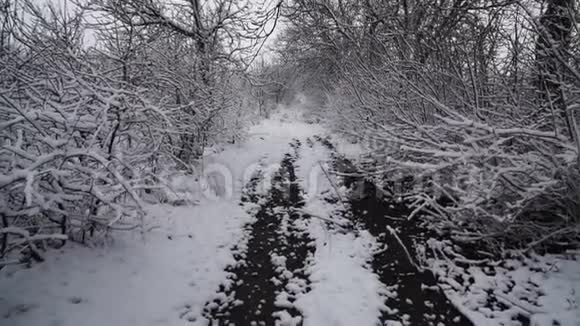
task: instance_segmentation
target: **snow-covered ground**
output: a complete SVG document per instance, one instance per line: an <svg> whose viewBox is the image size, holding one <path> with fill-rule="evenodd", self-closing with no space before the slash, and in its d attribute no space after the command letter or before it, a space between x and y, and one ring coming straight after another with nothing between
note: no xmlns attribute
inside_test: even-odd
<svg viewBox="0 0 580 326"><path fill-rule="evenodd" d="M157 226L142 237L136 233L117 234L113 242L102 247L90 248L79 246L70 246L59 252L52 252L45 263L12 273L4 272L0 281L0 325L53 325L178 325L183 323L180 317L195 317L207 296L211 295L225 274L223 267L234 259L228 248L239 239L241 226L249 217L242 208L234 203L224 202L219 203L204 201L197 207L174 207L154 206L149 208Z"/></svg>
<svg viewBox="0 0 580 326"><path fill-rule="evenodd" d="M322 132L322 128L297 121L296 112L282 112L250 128L247 142L227 146L218 153L208 153L204 159L204 168L209 180L197 186L195 179L182 177L175 182L179 188L198 192L187 194L189 199L196 199L198 205L174 207L167 205L151 205L145 235L139 231L114 233L114 238L105 245L94 248L72 245L47 255L47 262L35 265L28 269L0 269L0 324L13 326L58 325L180 325L192 322L204 323L200 316L205 301L210 298L226 275L224 268L235 260L229 249L243 237L242 226L252 218L239 203L241 190L258 166L271 170L278 166L281 158L289 149L288 143L295 137L303 138ZM232 189L217 189L212 182L214 175L231 180Z"/></svg>
<svg viewBox="0 0 580 326"><path fill-rule="evenodd" d="M224 269L235 262L231 249L236 244L242 247L246 237L244 226L254 218L249 207L239 205L242 190L257 169L267 174L260 191L268 192L268 175L277 171L284 154L293 151L288 144L297 138L302 144L295 164L296 174L305 202L302 212L313 216L303 225L315 248L313 255L306 261L306 272L310 283L308 292L301 279L287 281L286 291L276 295L277 306L291 305L303 315L303 326L376 325L381 312L389 309L385 305L386 288L369 265L377 246L376 239L366 231L343 231L341 227L349 222L339 213L348 210L347 203L329 203L323 198L346 196L346 190L333 183L323 171L328 171L329 150L317 142L308 141L312 136L326 134L322 126L301 122L299 112L281 111L251 128L249 138L244 143L225 146L221 151L207 151L202 167L207 178L181 177L173 182L198 204L186 206L150 205L144 234L139 230L116 233L102 245L92 248L70 244L47 255L47 262L24 269L6 268L0 271L0 325L15 326L122 325L208 325L202 314L205 304L215 296L216 290L229 274ZM511 318L520 314L530 317L535 325L552 325L554 320L563 325L580 325L580 263L575 259L552 256L496 268L492 275L476 265L460 270L445 257L428 262L436 271L449 298L477 325L505 325L517 323ZM354 158L364 151L357 145L339 140L337 149ZM297 324L299 320L282 311L277 315L289 325ZM485 307L489 293L494 293L503 303ZM277 266L283 268L286 257L271 255ZM297 300L291 303L286 299L291 296Z"/></svg>
<svg viewBox="0 0 580 326"><path fill-rule="evenodd" d="M430 264L440 280L440 286L455 305L476 325L519 325L518 316L528 318L533 326L549 326L553 325L570 326L580 326L580 263L574 255L523 256L502 261L483 264L475 262L469 266L461 267L451 261L457 257L444 257L445 245L440 242L431 239L428 246L437 252L438 259L431 260Z"/></svg>
<svg viewBox="0 0 580 326"><path fill-rule="evenodd" d="M308 227L309 234L315 239L316 251L307 271L310 275L311 291L299 297L295 305L304 315L304 326L330 325L337 326L362 325L376 325L384 299L381 294L386 290L370 267L372 254L376 247L375 239L366 231L356 232L342 232L341 225L347 225L348 221L337 210L347 211L347 203L331 204L324 200L325 196L336 199L346 198L345 191L336 184L332 184L326 174L330 169L327 163L330 157L330 151L316 141L311 147L305 147L296 163L297 173L302 189L306 189L306 204L303 210L313 216ZM327 221L331 221L331 226L327 227Z"/></svg>

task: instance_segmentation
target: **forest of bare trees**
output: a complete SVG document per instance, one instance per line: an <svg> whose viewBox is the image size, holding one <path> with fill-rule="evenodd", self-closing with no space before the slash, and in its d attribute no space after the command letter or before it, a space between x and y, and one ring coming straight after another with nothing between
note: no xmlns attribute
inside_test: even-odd
<svg viewBox="0 0 580 326"><path fill-rule="evenodd" d="M279 41L278 67L293 66L299 71L304 90L324 104L318 114L337 130L356 140L373 145L364 173L374 179L400 180L409 175L413 176L414 189L403 189L403 196L416 207L410 219L420 213L430 215L430 224L463 242L485 242L496 250L506 245L530 250L547 242L579 242L580 190L578 114L580 95L578 4L573 0L333 0L313 1L295 0L284 3L282 15L288 25Z"/></svg>
<svg viewBox="0 0 580 326"><path fill-rule="evenodd" d="M313 115L354 142L366 144L371 150L360 171L378 182L398 180L412 176L412 185L398 193L415 208L409 219L425 214L432 226L461 242L481 241L498 250L506 245L532 249L548 242L577 243L580 235L580 133L578 129L580 90L578 3L574 0L386 0L188 1L116 0L63 1L58 6L27 0L0 0L0 266L11 263L7 254L20 253L23 259L43 260L41 247L58 246L69 240L84 242L112 230L138 228L144 202L164 200L169 189L166 176L177 171L189 172L208 145L239 141L252 114L266 115L272 104L290 101L295 94L304 94L313 104ZM257 57L278 24L276 51L267 61Z"/></svg>

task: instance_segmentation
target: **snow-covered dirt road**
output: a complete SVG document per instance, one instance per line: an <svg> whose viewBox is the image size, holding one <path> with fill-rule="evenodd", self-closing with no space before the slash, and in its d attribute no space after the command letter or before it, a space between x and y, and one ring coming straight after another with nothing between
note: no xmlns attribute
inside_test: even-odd
<svg viewBox="0 0 580 326"><path fill-rule="evenodd" d="M406 206L376 195L375 185L363 179L336 176L331 171L347 172L354 166L343 154L348 146L335 146L320 126L300 122L290 111L275 116L252 128L248 141L206 156L204 161L206 178L198 181L192 177L175 180L176 186L199 202L194 206L151 205L146 231L116 234L103 245L93 248L69 245L66 255L54 251L46 262L24 270L2 270L0 280L0 325L113 325L302 325L309 326L394 325L455 325L520 323L511 315L498 319L475 306L464 316L466 309L460 300L471 297L471 293L445 292L431 272L416 266L405 250L426 239L423 231L402 221L409 212ZM399 237L393 237L389 230L397 233Z"/></svg>

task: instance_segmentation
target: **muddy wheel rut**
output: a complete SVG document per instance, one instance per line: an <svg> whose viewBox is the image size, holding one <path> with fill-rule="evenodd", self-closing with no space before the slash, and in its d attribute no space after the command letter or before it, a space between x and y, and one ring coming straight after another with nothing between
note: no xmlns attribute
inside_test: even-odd
<svg viewBox="0 0 580 326"><path fill-rule="evenodd" d="M307 268L313 264L315 251L314 242L307 230L312 217L302 213L304 198L295 171L295 164L300 155L301 141L295 140L289 144L292 150L283 157L280 167L271 180L271 187L267 194L260 193L256 190L264 178L260 172L248 183L241 202L254 204L255 221L246 226L247 240L244 246L234 248L236 263L225 269L230 274L218 290L214 299L207 302L203 313L212 325L275 325L282 320L291 320L291 325L302 325L303 317L293 304L298 296L308 293L311 289ZM372 182L359 177L344 177L339 181L350 190L348 210L341 213L351 220L354 230L366 230L373 235L384 250L377 251L372 258L371 268L388 290L385 296L385 304L388 308L380 314L380 324L386 325L393 321L399 322L403 325L472 325L469 321L453 306L437 286L436 279L430 271L418 269L408 258L403 248L395 237L388 233L388 227L395 229L405 247L410 249L413 256L416 245L426 242L425 230L404 218L411 212L406 204L385 197L385 191L379 191ZM314 137L305 141L310 149L317 142L329 149L334 170L347 173L357 172L352 162L339 155L328 138ZM329 225L329 232L337 232Z"/></svg>
<svg viewBox="0 0 580 326"><path fill-rule="evenodd" d="M205 303L204 316L214 325L274 325L283 318L292 318L296 324L301 324L302 317L299 311L292 306L296 296L309 291L309 281L305 271L307 263L313 255L314 251L310 238L306 230L309 216L299 213L298 209L303 206L302 192L296 179L294 164L299 154L300 143L297 139L290 144L294 152L285 154L279 170L272 178L269 194L261 194L256 190L263 177L259 172L249 183L241 201L259 205L254 222L246 226L248 237L246 247L235 255L236 263L226 269L229 273L229 277L219 288L215 299Z"/></svg>
<svg viewBox="0 0 580 326"><path fill-rule="evenodd" d="M431 271L418 269L408 258L406 252L395 237L389 233L388 227L394 229L406 248L410 249L412 258L415 259L414 252L417 244L423 244L426 240L426 231L414 222L405 220L411 211L405 202L399 202L392 198L385 197L385 193L390 193L392 189L378 189L375 184L360 177L343 177L342 182L351 191L348 200L350 205L352 221L358 229L366 229L377 239L380 248L386 248L374 254L372 264L373 271L379 276L380 280L389 290L385 303L389 309L383 311L380 319L382 324L392 321L398 321L405 325L437 325L441 323L448 325L473 325L470 321L458 311L437 286L437 282ZM319 137L315 139L333 153L332 158L334 170L348 174L354 174L357 170L351 161L339 155L329 139Z"/></svg>

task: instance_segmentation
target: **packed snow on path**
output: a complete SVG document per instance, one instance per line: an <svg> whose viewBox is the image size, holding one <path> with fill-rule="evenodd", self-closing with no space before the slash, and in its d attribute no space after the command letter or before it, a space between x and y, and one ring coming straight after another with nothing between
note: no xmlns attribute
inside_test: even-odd
<svg viewBox="0 0 580 326"><path fill-rule="evenodd" d="M367 231L355 232L344 232L341 227L349 223L338 211L348 211L348 203L330 204L324 198L346 199L346 191L334 182L333 178L328 178L330 152L317 141L312 148L305 148L302 152L301 158L296 162L297 174L303 189L308 189L305 195L306 201L304 211L313 216L308 229L315 241L316 247L314 258L308 270L311 282L311 291L299 297L295 304L304 316L304 326L330 325L337 326L362 325L376 325L379 320L380 312L383 307L384 296L386 289L373 272L370 263L377 245L375 239ZM331 221L329 227L326 221Z"/></svg>
<svg viewBox="0 0 580 326"><path fill-rule="evenodd" d="M239 203L241 189L258 168L273 169L289 149L288 143L294 138L303 138L322 132L322 128L297 121L296 112L282 112L250 128L248 140L241 144L229 145L217 153L208 153L204 158L204 168L207 178L182 177L174 178L171 183L179 190L179 196L198 202L193 206L150 205L144 235L139 229L132 232L116 232L107 244L91 248L70 244L61 250L49 253L45 263L35 265L28 269L3 268L0 272L0 325L20 326L51 325L71 326L84 325L182 325L202 322L201 311L207 299L211 297L226 275L224 268L235 260L229 248L243 239L242 226L251 221L251 217ZM230 178L232 189L223 189L224 179ZM217 186L215 180L221 178L221 186Z"/></svg>

